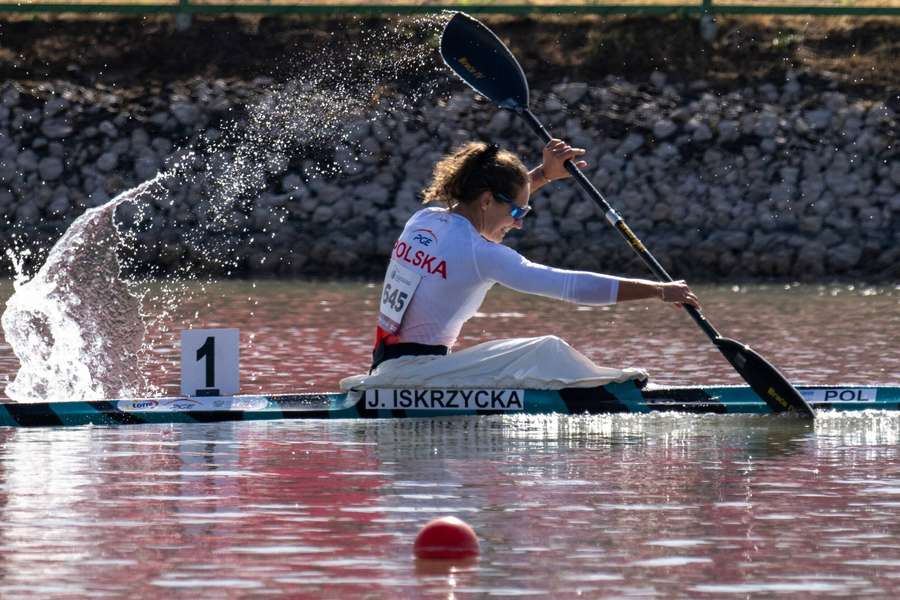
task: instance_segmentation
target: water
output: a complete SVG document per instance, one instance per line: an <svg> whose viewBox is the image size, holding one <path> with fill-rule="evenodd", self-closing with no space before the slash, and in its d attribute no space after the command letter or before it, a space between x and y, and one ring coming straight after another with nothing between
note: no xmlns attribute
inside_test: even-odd
<svg viewBox="0 0 900 600"><path fill-rule="evenodd" d="M20 274L15 283L16 293L8 299L2 317L3 331L21 365L6 390L10 397L20 401L38 401L59 396L74 400L103 397L119 393L142 393L146 387L137 362L144 338L140 301L121 278L117 251L119 240L114 223L114 214L119 206L127 202L138 203L152 196L162 175L120 195L101 206L88 210L74 222L50 251L43 267L30 280ZM15 263L17 256L9 251Z"/></svg>
<svg viewBox="0 0 900 600"><path fill-rule="evenodd" d="M268 595L321 598L523 596L586 597L762 595L796 591L817 596L892 596L900 586L900 545L895 534L900 490L897 455L900 417L886 414L829 415L811 424L789 419L678 415L445 418L404 422L275 422L24 430L0 429L0 595L48 597L148 596L237 597ZM244 393L335 389L340 378L368 368L378 289L364 283L240 282L216 284L176 280L143 286L148 329L132 318L141 310L120 278L115 246L106 229L78 239L84 251L97 250L101 268L82 281L68 272L53 277L38 275L14 304L26 312L62 307L75 313L38 315L21 357L39 359L48 339L60 343L51 360L21 368L6 339L0 340L0 379L26 398L72 399L138 388L173 394L178 391L178 330L189 327L240 327ZM699 288L708 314L724 332L754 346L799 383L900 384L899 289L861 286L751 287ZM212 227L240 226L240 209L293 161L303 164L306 177L353 171L357 150L342 123L378 101L376 74L362 74L357 88L334 88L347 71L325 61L324 71L274 89L249 112L249 124L189 149ZM462 347L492 338L553 333L603 365L646 367L655 383L741 383L683 312L652 303L606 308L576 307L507 292L495 292L463 333ZM482 538L482 559L452 566L418 563L411 558L412 537L425 520L453 514L471 523ZM233 262L234 247L213 245L200 228L184 242L226 271ZM300 148L312 125L323 130L313 145L331 146L335 160L318 165L317 149ZM318 111L325 90L368 99ZM98 315L120 300L126 302L111 331L99 329ZM85 255L67 245L43 275L62 262L77 265ZM124 326L142 346L92 347L119 338ZM109 365L97 359L123 360L111 370L129 378L94 381ZM93 290L85 304L55 290ZM399 70L428 67L412 54ZM357 65L369 65L373 54L360 52ZM4 284L0 296L6 301L13 286Z"/></svg>
<svg viewBox="0 0 900 600"><path fill-rule="evenodd" d="M297 597L648 597L766 596L791 592L811 596L892 596L900 589L900 545L895 528L900 516L900 415L874 414L829 415L812 425L771 417L650 415L449 418L404 422L271 422L0 431L0 558L5 566L0 595L66 596L179 594L194 597L240 597L269 594ZM242 329L242 384L244 392L335 389L338 379L367 366L377 290L367 283L231 282L196 290L173 317L172 333L147 332L154 359L144 375L167 391L177 390L177 330L182 326L236 326ZM724 332L753 345L796 381L900 384L898 289L841 286L698 287L708 315ZM737 383L736 378L683 313L651 303L590 310L497 290L464 330L463 345L497 337L555 332L602 364L647 366L656 382ZM410 554L415 533L430 518L453 514L472 524L482 540L481 560L449 567L417 563ZM0 372L9 379L18 367L5 342L0 348Z"/></svg>
<svg viewBox="0 0 900 600"><path fill-rule="evenodd" d="M164 322L149 326L146 339L148 352L142 375L161 393L178 394L179 330L191 327L236 327L241 329L241 390L246 393L336 390L340 378L367 370L374 336L376 284L361 282L329 283L263 281L189 284L183 301ZM701 286L697 289L707 315L724 334L750 344L782 370L795 383L815 384L836 383L900 385L900 290L890 286L841 285L751 286ZM639 302L612 307L580 307L496 288L491 291L479 315L463 328L460 348L496 338L552 334L561 336L600 365L616 367L635 366L646 368L656 384L741 384L741 380L684 311L653 302ZM0 349L0 383L13 377L19 366L5 344ZM10 285L0 286L0 301L8 297Z"/></svg>
<svg viewBox="0 0 900 600"><path fill-rule="evenodd" d="M900 587L900 548L896 535L900 488L897 417L859 415L824 419L811 428L782 418L655 416L436 419L427 421L354 423L298 422L1 431L4 504L0 508L0 555L5 566L0 595L139 596L242 597L261 594L325 598L368 597L647 597L766 596L779 592L802 592L810 596L893 596ZM453 514L469 522L481 536L482 555L479 561L450 567L417 563L410 555L415 532L427 519Z"/></svg>

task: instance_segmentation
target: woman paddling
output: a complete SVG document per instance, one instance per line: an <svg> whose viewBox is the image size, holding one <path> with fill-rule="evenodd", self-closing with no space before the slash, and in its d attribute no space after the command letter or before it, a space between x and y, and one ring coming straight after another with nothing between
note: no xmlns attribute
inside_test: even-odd
<svg viewBox="0 0 900 600"><path fill-rule="evenodd" d="M667 283L552 268L529 261L514 250L501 243L507 231L523 227L523 219L530 210L529 197L546 184L569 176L563 163L570 158L582 169L587 164L577 158L586 152L555 138L544 147L542 164L530 172L516 155L492 145L472 141L441 160L435 167L431 183L424 193L424 202L446 205L419 210L408 220L392 251L382 291L372 369L385 361L405 356L446 355L455 343L464 323L477 312L488 290L496 283L521 291L579 304L597 305L651 298L674 304L688 304L699 307L697 298L683 281Z"/></svg>

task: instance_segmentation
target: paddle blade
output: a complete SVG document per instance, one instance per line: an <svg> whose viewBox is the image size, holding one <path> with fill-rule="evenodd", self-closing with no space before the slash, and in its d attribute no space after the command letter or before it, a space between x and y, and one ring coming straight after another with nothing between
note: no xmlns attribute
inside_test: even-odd
<svg viewBox="0 0 900 600"><path fill-rule="evenodd" d="M441 37L440 50L444 62L465 82L479 93L503 108L519 111L527 109L529 101L529 89L523 70L515 58L498 37L479 21L461 12L457 12L446 25Z"/></svg>
<svg viewBox="0 0 900 600"><path fill-rule="evenodd" d="M796 412L799 416L814 417L813 410L803 397L774 366L749 347L735 340L728 338L719 337L713 340L718 348L759 397L764 400L775 413L790 412Z"/></svg>

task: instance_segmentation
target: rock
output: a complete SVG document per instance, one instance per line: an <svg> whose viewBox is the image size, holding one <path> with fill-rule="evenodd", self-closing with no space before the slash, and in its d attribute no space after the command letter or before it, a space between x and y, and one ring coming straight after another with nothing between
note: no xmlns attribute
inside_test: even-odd
<svg viewBox="0 0 900 600"><path fill-rule="evenodd" d="M890 165L889 176L892 183L896 186L900 187L900 160L893 160Z"/></svg>
<svg viewBox="0 0 900 600"><path fill-rule="evenodd" d="M761 138L769 138L774 137L778 130L779 124L779 119L776 114L768 110L765 110L760 113L757 116L754 127L754 133Z"/></svg>
<svg viewBox="0 0 900 600"><path fill-rule="evenodd" d="M653 124L653 135L658 140L663 140L672 136L678 129L677 125L672 121L668 119L660 119Z"/></svg>
<svg viewBox="0 0 900 600"><path fill-rule="evenodd" d="M544 102L544 106L545 110L549 113L557 113L565 109L564 105L559 98L552 94L548 94Z"/></svg>
<svg viewBox="0 0 900 600"><path fill-rule="evenodd" d="M102 133L108 137L113 138L118 138L118 131L116 127L109 120L104 120L99 124L98 129Z"/></svg>
<svg viewBox="0 0 900 600"><path fill-rule="evenodd" d="M64 195L60 195L55 197L47 207L48 213L55 216L65 216L70 211L70 204L68 198Z"/></svg>
<svg viewBox="0 0 900 600"><path fill-rule="evenodd" d="M549 201L549 211L544 210L544 206L538 206L537 211L540 218L545 214L550 214L553 216L560 217L565 215L572 200L572 194L569 189L565 189L565 191L561 190L555 193L550 194Z"/></svg>
<svg viewBox="0 0 900 600"><path fill-rule="evenodd" d="M631 154L638 149L644 144L645 140L644 136L636 133L630 133L620 145L615 154L622 155L627 155Z"/></svg>
<svg viewBox="0 0 900 600"><path fill-rule="evenodd" d="M651 84L656 88L661 89L665 86L667 81L667 77L665 73L658 71L653 71L650 75L649 79Z"/></svg>
<svg viewBox="0 0 900 600"><path fill-rule="evenodd" d="M881 210L873 207L868 207L860 209L859 216L860 225L863 229L872 230L877 230L881 228L883 219Z"/></svg>
<svg viewBox="0 0 900 600"><path fill-rule="evenodd" d="M24 172L32 172L38 170L38 157L32 150L25 150L24 152L20 153L16 159L16 164L19 169Z"/></svg>
<svg viewBox="0 0 900 600"><path fill-rule="evenodd" d="M282 191L290 193L291 192L302 190L307 190L301 177L295 174L290 174L282 178L281 185Z"/></svg>
<svg viewBox="0 0 900 600"><path fill-rule="evenodd" d="M49 157L41 160L38 165L38 172L43 181L54 181L60 177L64 170L64 166L63 161L56 157Z"/></svg>
<svg viewBox="0 0 900 600"><path fill-rule="evenodd" d="M45 103L43 111L45 117L52 117L69 108L70 104L67 100L58 96L53 96Z"/></svg>
<svg viewBox="0 0 900 600"><path fill-rule="evenodd" d="M41 133L48 138L53 139L60 139L68 137L72 134L73 130L71 126L67 122L60 120L45 120L41 127Z"/></svg>
<svg viewBox="0 0 900 600"><path fill-rule="evenodd" d="M104 152L98 159L96 163L97 168L104 172L110 172L116 169L118 162L118 157L115 153L109 152Z"/></svg>
<svg viewBox="0 0 900 600"><path fill-rule="evenodd" d="M88 204L91 206L99 206L109 201L110 197L104 188L101 187L96 189L88 195Z"/></svg>
<svg viewBox="0 0 900 600"><path fill-rule="evenodd" d="M584 98L588 91L588 87L587 83L577 82L557 85L553 88L553 92L559 96L563 101L570 105L576 104Z"/></svg>
<svg viewBox="0 0 900 600"><path fill-rule="evenodd" d="M579 235L583 233L584 229L581 221L574 218L568 217L560 220L559 225L559 233L563 236L568 236Z"/></svg>
<svg viewBox="0 0 900 600"><path fill-rule="evenodd" d="M139 128L132 131L130 136L131 142L131 148L136 152L148 147L150 142L150 136L143 128Z"/></svg>
<svg viewBox="0 0 900 600"><path fill-rule="evenodd" d="M33 200L26 200L21 202L16 210L16 219L18 223L30 225L37 225L40 221L40 209Z"/></svg>
<svg viewBox="0 0 900 600"><path fill-rule="evenodd" d="M152 139L150 146L158 156L168 156L172 151L173 147L172 142L165 138L157 137Z"/></svg>
<svg viewBox="0 0 900 600"><path fill-rule="evenodd" d="M826 109L817 109L819 110L804 111L804 121L810 125L814 129L820 131L827 129L831 122L833 116L831 111Z"/></svg>
<svg viewBox="0 0 900 600"><path fill-rule="evenodd" d="M135 173L140 181L144 181L154 178L159 171L160 165L158 160L155 155L144 153L135 160L134 167Z"/></svg>
<svg viewBox="0 0 900 600"><path fill-rule="evenodd" d="M803 279L808 280L821 276L825 273L825 260L827 250L823 244L816 242L812 242L801 247L798 253L794 267L795 272Z"/></svg>
<svg viewBox="0 0 900 600"><path fill-rule="evenodd" d="M171 107L171 112L175 118L180 124L191 127L195 126L200 121L200 111L195 105L185 102L176 102Z"/></svg>
<svg viewBox="0 0 900 600"><path fill-rule="evenodd" d="M873 127L877 126L884 122L890 121L893 117L893 111L881 102L873 104L867 112L865 120L866 126Z"/></svg>
<svg viewBox="0 0 900 600"><path fill-rule="evenodd" d="M704 14L700 20L700 33L701 37L706 43L711 44L716 39L718 28L715 17L710 14Z"/></svg>
<svg viewBox="0 0 900 600"><path fill-rule="evenodd" d="M16 176L18 172L15 160L3 159L0 162L0 181L7 182L12 181Z"/></svg>
<svg viewBox="0 0 900 600"><path fill-rule="evenodd" d="M670 143L663 143L658 146L653 154L663 160L667 160L672 159L680 155L677 147Z"/></svg>
<svg viewBox="0 0 900 600"><path fill-rule="evenodd" d="M827 262L831 270L838 273L843 273L850 270L858 264L862 256L862 249L856 245L846 242L828 250L827 253Z"/></svg>
<svg viewBox="0 0 900 600"><path fill-rule="evenodd" d="M827 186L837 197L844 197L849 196L855 193L859 186L857 177L851 174L844 174L837 170L830 170L826 172L824 179Z"/></svg>
<svg viewBox="0 0 900 600"><path fill-rule="evenodd" d="M0 101L3 107L10 108L16 107L19 104L21 95L15 84L7 84L4 88L0 97Z"/></svg>
<svg viewBox="0 0 900 600"><path fill-rule="evenodd" d="M495 112L487 126L486 129L492 136L498 136L504 134L510 127L512 120L512 112L505 110L499 110Z"/></svg>
<svg viewBox="0 0 900 600"><path fill-rule="evenodd" d="M693 141L698 142L704 142L709 140L713 137L711 129L707 125L707 124L696 118L692 118L686 125L686 129L690 134Z"/></svg>
<svg viewBox="0 0 900 600"><path fill-rule="evenodd" d="M313 223L318 224L325 224L330 222L334 217L334 210L329 206L318 206L315 210L312 216Z"/></svg>
<svg viewBox="0 0 900 600"><path fill-rule="evenodd" d="M357 187L354 191L353 196L360 199L364 202L380 206L388 206L390 202L390 193L387 189L376 183L370 183Z"/></svg>
<svg viewBox="0 0 900 600"><path fill-rule="evenodd" d="M717 131L720 141L725 142L731 142L737 140L740 134L740 127L738 121L732 120L721 120L717 126Z"/></svg>
<svg viewBox="0 0 900 600"><path fill-rule="evenodd" d="M812 215L801 218L799 224L798 228L801 232L813 234L817 234L821 232L823 227L823 220L821 216Z"/></svg>

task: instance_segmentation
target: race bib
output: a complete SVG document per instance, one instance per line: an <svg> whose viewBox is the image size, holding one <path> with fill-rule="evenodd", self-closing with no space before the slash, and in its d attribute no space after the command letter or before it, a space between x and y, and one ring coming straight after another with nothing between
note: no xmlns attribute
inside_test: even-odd
<svg viewBox="0 0 900 600"><path fill-rule="evenodd" d="M384 281L380 303L379 326L389 333L395 333L399 330L401 322L415 291L421 280L421 275L396 263L393 259L389 264Z"/></svg>

